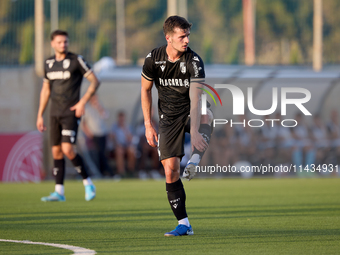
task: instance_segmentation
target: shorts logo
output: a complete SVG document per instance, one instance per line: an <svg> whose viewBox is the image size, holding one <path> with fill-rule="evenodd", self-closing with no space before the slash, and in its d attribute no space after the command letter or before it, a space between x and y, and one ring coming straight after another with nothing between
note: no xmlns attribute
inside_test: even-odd
<svg viewBox="0 0 340 255"><path fill-rule="evenodd" d="M70 136L74 137L76 133L74 132L76 131L70 130L64 130L66 129L62 130L61 134L63 135L61 136Z"/></svg>
<svg viewBox="0 0 340 255"><path fill-rule="evenodd" d="M160 158L161 157L160 146L159 148L160 142L160 134L158 134L158 140L157 149L159 157ZM160 117L163 118L163 115Z"/></svg>
<svg viewBox="0 0 340 255"><path fill-rule="evenodd" d="M164 72L165 66L166 65L163 65L159 66L161 67L162 72Z"/></svg>
<svg viewBox="0 0 340 255"><path fill-rule="evenodd" d="M184 74L186 73L186 69L185 62L181 62L180 65L181 72Z"/></svg>
<svg viewBox="0 0 340 255"><path fill-rule="evenodd" d="M63 64L63 68L66 69L70 66L70 59L64 59Z"/></svg>
<svg viewBox="0 0 340 255"><path fill-rule="evenodd" d="M71 143L74 143L75 139L74 135L73 137L72 135L70 138Z"/></svg>

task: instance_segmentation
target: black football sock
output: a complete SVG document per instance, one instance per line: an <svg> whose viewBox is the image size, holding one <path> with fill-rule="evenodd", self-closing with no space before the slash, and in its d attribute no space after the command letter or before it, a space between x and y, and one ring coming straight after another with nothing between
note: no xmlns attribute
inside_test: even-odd
<svg viewBox="0 0 340 255"><path fill-rule="evenodd" d="M203 137L205 141L209 144L211 136L212 129L210 125L208 124L201 124L199 128L199 132ZM188 161L198 165L203 156L205 152L205 150L202 152L194 148L190 160Z"/></svg>
<svg viewBox="0 0 340 255"><path fill-rule="evenodd" d="M54 162L53 175L55 176L56 184L61 184L62 186L64 182L65 172L65 162L64 158L62 159L55 159Z"/></svg>
<svg viewBox="0 0 340 255"><path fill-rule="evenodd" d="M185 204L186 196L185 191L180 178L179 180L173 183L166 183L166 188L168 200L172 210L177 220L180 220L186 218L187 216Z"/></svg>
<svg viewBox="0 0 340 255"><path fill-rule="evenodd" d="M77 154L74 159L71 160L71 161L77 172L81 175L83 179L87 179L89 177L85 168L84 165L83 161L80 155L78 154Z"/></svg>

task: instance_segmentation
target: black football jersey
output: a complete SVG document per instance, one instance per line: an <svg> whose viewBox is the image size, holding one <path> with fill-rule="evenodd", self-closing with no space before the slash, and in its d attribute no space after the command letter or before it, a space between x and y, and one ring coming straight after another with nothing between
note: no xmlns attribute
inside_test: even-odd
<svg viewBox="0 0 340 255"><path fill-rule="evenodd" d="M56 61L55 56L48 58L45 62L45 74L44 81L50 84L51 94L50 93L51 103L51 116L63 116L74 115L74 112L69 109L78 102L80 97L80 90L83 77L87 77L92 71L90 67L83 58L82 56L78 55L68 52L64 60Z"/></svg>
<svg viewBox="0 0 340 255"><path fill-rule="evenodd" d="M202 59L193 51L188 47L186 52L177 60L173 62L169 60L166 51L166 45L153 50L146 56L142 72L142 76L149 81L154 81L155 85L158 90L158 106L160 122L161 125L165 125L172 122L172 120L182 117L187 117L190 113L190 105L189 88L191 82L203 82L205 77L204 65Z"/></svg>

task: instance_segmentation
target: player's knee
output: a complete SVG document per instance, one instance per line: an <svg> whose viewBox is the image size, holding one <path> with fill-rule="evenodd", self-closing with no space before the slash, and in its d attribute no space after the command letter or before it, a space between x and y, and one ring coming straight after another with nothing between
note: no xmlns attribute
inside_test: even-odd
<svg viewBox="0 0 340 255"><path fill-rule="evenodd" d="M166 177L173 179L177 179L175 178L179 177L180 173L180 169L172 168L165 168L164 170Z"/></svg>
<svg viewBox="0 0 340 255"><path fill-rule="evenodd" d="M164 169L166 176L173 177L179 176L180 170L180 165L175 162L163 162Z"/></svg>
<svg viewBox="0 0 340 255"><path fill-rule="evenodd" d="M66 145L62 146L62 151L65 156L71 160L72 159L76 156L76 153L74 147L70 144L71 145Z"/></svg>
<svg viewBox="0 0 340 255"><path fill-rule="evenodd" d="M168 166L168 168L167 166L165 170L170 173L174 173L179 172L180 169L173 166Z"/></svg>
<svg viewBox="0 0 340 255"><path fill-rule="evenodd" d="M64 153L67 158L71 160L71 159L75 158L76 154L73 150L69 150L71 151L67 151L67 154L66 152Z"/></svg>
<svg viewBox="0 0 340 255"><path fill-rule="evenodd" d="M52 149L52 155L54 159L62 159L63 157L64 156L60 146L53 146Z"/></svg>

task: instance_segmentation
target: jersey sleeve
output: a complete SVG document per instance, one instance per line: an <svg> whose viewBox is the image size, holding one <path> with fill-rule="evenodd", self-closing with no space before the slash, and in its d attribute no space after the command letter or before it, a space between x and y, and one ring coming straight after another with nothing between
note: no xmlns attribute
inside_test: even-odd
<svg viewBox="0 0 340 255"><path fill-rule="evenodd" d="M204 64L202 60L197 54L193 54L193 57L189 60L188 67L189 72L191 76L190 79L191 82L204 82L205 80L205 75Z"/></svg>
<svg viewBox="0 0 340 255"><path fill-rule="evenodd" d="M44 75L43 82L48 83L50 83L50 81L48 77L47 78L47 73L48 63L46 63L50 60L45 60L44 67Z"/></svg>
<svg viewBox="0 0 340 255"><path fill-rule="evenodd" d="M44 70L44 77L43 82L48 83L50 83L50 81L47 76L46 64L45 63Z"/></svg>
<svg viewBox="0 0 340 255"><path fill-rule="evenodd" d="M152 57L152 53L149 53L146 57L144 63L142 71L142 76L146 79L150 81L153 81L154 79L154 65Z"/></svg>
<svg viewBox="0 0 340 255"><path fill-rule="evenodd" d="M77 58L79 69L82 74L85 78L91 73L92 73L92 70L90 66L84 59L81 55L78 55Z"/></svg>

